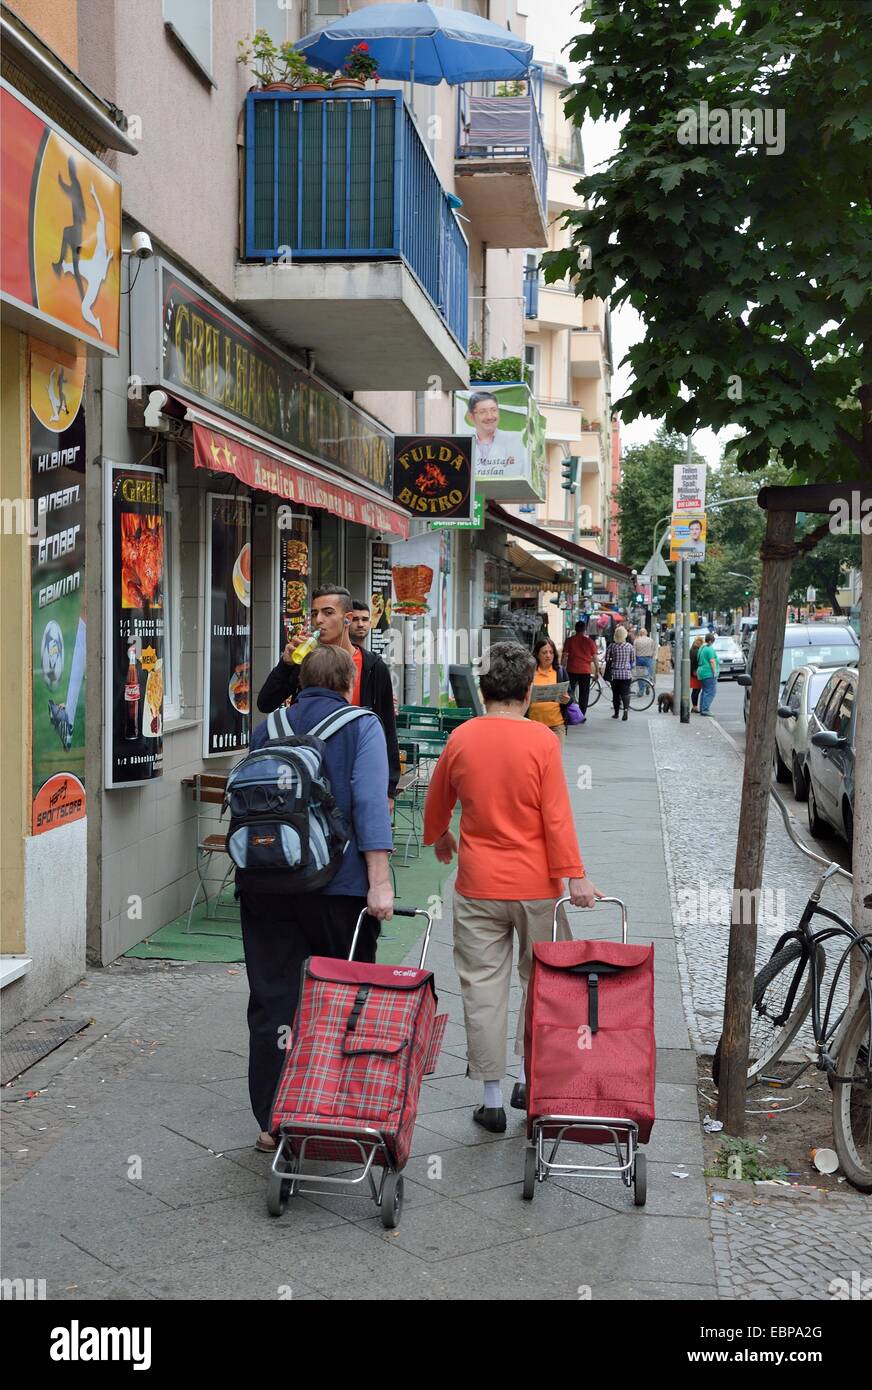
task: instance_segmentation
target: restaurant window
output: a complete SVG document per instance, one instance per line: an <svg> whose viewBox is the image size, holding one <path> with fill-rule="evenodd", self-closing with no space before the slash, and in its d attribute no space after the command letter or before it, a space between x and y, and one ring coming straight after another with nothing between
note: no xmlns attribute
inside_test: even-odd
<svg viewBox="0 0 872 1390"><path fill-rule="evenodd" d="M165 26L214 87L215 85L212 69L212 0L163 0L163 15Z"/></svg>
<svg viewBox="0 0 872 1390"><path fill-rule="evenodd" d="M181 523L177 483L177 466L175 457L168 457L164 495L164 517L165 539L164 555L165 571L164 593L165 597L163 658L164 664L164 716L166 723L182 717L181 665L181 622L180 535Z"/></svg>

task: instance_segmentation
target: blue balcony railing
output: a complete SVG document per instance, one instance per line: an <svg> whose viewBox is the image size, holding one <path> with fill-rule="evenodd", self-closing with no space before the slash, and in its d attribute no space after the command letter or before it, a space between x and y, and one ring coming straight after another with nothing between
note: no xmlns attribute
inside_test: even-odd
<svg viewBox="0 0 872 1390"><path fill-rule="evenodd" d="M401 259L410 268L464 353L467 346L468 280L468 244L400 91L308 93L252 92L246 98L245 222L244 257L249 260L352 260Z"/></svg>
<svg viewBox="0 0 872 1390"><path fill-rule="evenodd" d="M539 305L539 296L540 274L538 266L525 266L523 287L524 295L525 315L526 319L538 319Z"/></svg>
<svg viewBox="0 0 872 1390"><path fill-rule="evenodd" d="M515 83L479 83L458 89L458 135L456 158L529 158L542 207L547 209L547 158L535 96L533 79ZM515 88L527 89L518 95L509 94Z"/></svg>

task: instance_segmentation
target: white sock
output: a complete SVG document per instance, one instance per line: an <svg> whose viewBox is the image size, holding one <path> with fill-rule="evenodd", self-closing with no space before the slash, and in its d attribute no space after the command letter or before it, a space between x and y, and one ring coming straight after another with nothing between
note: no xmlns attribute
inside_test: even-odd
<svg viewBox="0 0 872 1390"><path fill-rule="evenodd" d="M484 1081L484 1106L487 1108L500 1108L504 1105L500 1080Z"/></svg>
<svg viewBox="0 0 872 1390"><path fill-rule="evenodd" d="M524 1061L523 1057L520 1061L518 1080L519 1084L525 1084L526 1080Z"/></svg>

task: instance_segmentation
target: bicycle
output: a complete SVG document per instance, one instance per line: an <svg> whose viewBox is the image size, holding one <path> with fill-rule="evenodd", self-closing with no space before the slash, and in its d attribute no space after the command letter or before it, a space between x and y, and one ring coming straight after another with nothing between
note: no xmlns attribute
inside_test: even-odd
<svg viewBox="0 0 872 1390"><path fill-rule="evenodd" d="M630 699L630 708L636 711L641 712L649 708L655 699L656 692L653 682L646 677L638 677L634 675L631 682ZM603 693L604 684L609 684L604 675L594 677L591 681L588 703L588 708L593 707L598 701Z"/></svg>
<svg viewBox="0 0 872 1390"><path fill-rule="evenodd" d="M806 856L825 866L794 929L781 935L767 964L756 974L754 982L748 1074L748 1087L762 1081L791 1087L811 1065L824 1072L832 1090L834 1142L840 1165L849 1182L861 1191L872 1194L872 936L857 932L851 923L832 910L819 904L824 886L838 873L851 880L852 875L835 862L829 862L809 849L794 833L786 805L772 788L790 839ZM810 1014L816 1055L797 1062L790 1078L768 1074L796 1038ZM858 950L866 965L842 1012L833 1019L835 995L845 965L853 950ZM823 944L841 938L848 942L834 966L832 982L821 1011L823 979L828 964ZM712 1079L717 1088L720 1074L721 1037L712 1062ZM812 919L823 917L831 924L814 931Z"/></svg>

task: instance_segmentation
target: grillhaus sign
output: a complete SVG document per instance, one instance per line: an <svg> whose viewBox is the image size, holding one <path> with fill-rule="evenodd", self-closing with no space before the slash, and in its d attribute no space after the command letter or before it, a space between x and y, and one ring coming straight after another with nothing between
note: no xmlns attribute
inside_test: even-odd
<svg viewBox="0 0 872 1390"><path fill-rule="evenodd" d="M159 257L144 266L133 293L133 372L147 386L161 386L288 447L363 481L390 497L392 490L392 436L367 415L272 347L269 342Z"/></svg>

